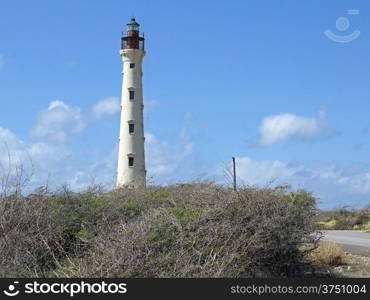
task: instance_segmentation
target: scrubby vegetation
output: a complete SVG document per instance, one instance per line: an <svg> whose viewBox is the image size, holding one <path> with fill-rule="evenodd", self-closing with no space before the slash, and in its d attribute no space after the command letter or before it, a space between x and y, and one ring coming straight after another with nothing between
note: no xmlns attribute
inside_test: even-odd
<svg viewBox="0 0 370 300"><path fill-rule="evenodd" d="M348 207L345 207L329 211L320 211L318 215L319 217L319 228L329 230L359 230L366 231L370 232L370 205L362 209L352 209Z"/></svg>
<svg viewBox="0 0 370 300"><path fill-rule="evenodd" d="M305 276L307 255L317 244L315 199L305 191L292 192L283 187L273 188L243 187L236 192L215 183L198 183L142 188L124 188L107 192L97 186L78 193L70 191L67 187L52 193L43 187L28 196L22 196L17 193L0 197L0 277L265 277L269 276L282 277ZM302 251L303 244L312 246Z"/></svg>
<svg viewBox="0 0 370 300"><path fill-rule="evenodd" d="M319 245L319 247L310 254L310 257L315 263L320 264L335 266L337 266L342 263L344 255L344 250L338 245L332 242L324 242Z"/></svg>

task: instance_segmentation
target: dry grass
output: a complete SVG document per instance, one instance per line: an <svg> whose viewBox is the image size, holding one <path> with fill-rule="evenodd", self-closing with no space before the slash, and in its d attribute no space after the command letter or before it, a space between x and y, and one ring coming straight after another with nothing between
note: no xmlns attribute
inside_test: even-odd
<svg viewBox="0 0 370 300"><path fill-rule="evenodd" d="M322 264L334 266L337 266L342 263L343 259L344 253L343 249L338 245L332 242L323 242L319 247L310 254L310 259L311 257L312 261L318 264Z"/></svg>

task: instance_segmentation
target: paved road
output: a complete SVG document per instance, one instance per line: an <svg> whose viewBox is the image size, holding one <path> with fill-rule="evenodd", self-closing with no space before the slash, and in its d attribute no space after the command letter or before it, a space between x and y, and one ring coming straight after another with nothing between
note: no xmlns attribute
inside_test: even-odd
<svg viewBox="0 0 370 300"><path fill-rule="evenodd" d="M322 240L332 241L341 245L346 249L350 251L357 252L363 254L370 255L370 233L367 233L355 231L328 230L330 231L321 231L324 235Z"/></svg>

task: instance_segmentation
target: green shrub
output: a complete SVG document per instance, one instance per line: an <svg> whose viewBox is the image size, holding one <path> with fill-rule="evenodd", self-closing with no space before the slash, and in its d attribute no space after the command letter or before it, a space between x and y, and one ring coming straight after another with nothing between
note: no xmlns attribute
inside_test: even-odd
<svg viewBox="0 0 370 300"><path fill-rule="evenodd" d="M347 207L343 207L335 210L329 211L323 211L319 212L319 229L336 230L366 230L366 226L370 220L370 211L368 207L363 209L351 209Z"/></svg>

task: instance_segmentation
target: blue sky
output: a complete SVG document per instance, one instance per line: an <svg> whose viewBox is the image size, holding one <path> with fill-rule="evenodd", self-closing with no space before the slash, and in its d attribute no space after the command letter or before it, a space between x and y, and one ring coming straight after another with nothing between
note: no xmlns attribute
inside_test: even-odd
<svg viewBox="0 0 370 300"><path fill-rule="evenodd" d="M144 60L144 81L146 148L149 177L153 183L171 183L203 179L209 179L224 183L223 166L229 163L232 156L237 157L239 182L262 186L271 182L307 188L320 198L320 207L327 208L347 205L362 206L369 202L370 192L370 110L369 1L296 1L292 0L206 1L100 1L76 0L52 1L0 0L0 11L0 162L6 167L9 151L14 161L32 162L35 170L31 184L36 185L48 182L54 187L66 182L78 190L94 181L109 186L114 180L119 122L118 107L121 85L120 33L131 16L135 15L145 33L147 54ZM339 42L324 35L326 30L345 38L347 42ZM361 33L353 41L348 40L357 29Z"/></svg>

